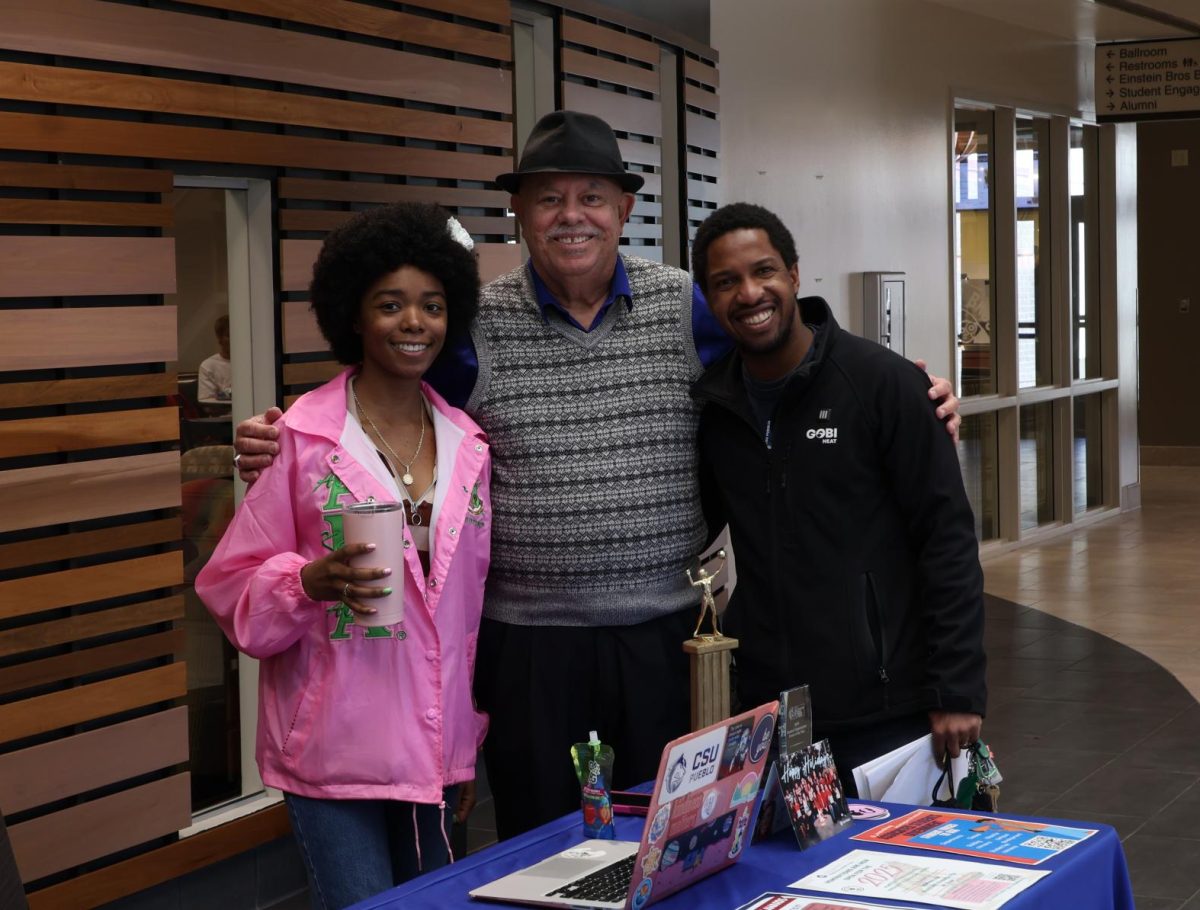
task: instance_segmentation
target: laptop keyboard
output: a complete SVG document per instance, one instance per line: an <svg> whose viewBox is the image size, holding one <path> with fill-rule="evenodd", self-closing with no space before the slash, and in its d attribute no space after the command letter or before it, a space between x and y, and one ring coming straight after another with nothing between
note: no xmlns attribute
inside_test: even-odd
<svg viewBox="0 0 1200 910"><path fill-rule="evenodd" d="M635 854L597 870L560 888L548 893L546 897L563 897L575 900L588 900L600 902L622 902L626 897L632 877L636 858Z"/></svg>

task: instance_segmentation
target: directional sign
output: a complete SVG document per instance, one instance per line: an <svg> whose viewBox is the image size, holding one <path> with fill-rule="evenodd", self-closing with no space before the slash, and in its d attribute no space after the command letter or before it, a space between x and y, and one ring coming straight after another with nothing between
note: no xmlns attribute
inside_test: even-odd
<svg viewBox="0 0 1200 910"><path fill-rule="evenodd" d="M1095 76L1097 116L1100 121L1141 120L1163 117L1200 116L1200 39L1184 39L1132 43L1098 44L1095 50Z"/></svg>

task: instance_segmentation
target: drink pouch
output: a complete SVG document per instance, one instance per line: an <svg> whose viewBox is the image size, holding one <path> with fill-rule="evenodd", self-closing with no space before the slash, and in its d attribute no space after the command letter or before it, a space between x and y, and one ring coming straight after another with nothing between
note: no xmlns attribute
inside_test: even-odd
<svg viewBox="0 0 1200 910"><path fill-rule="evenodd" d="M613 812L609 791L614 755L611 747L600 742L596 731L590 731L588 742L576 744L570 749L576 773L581 785L581 804L585 837L599 839L615 839Z"/></svg>

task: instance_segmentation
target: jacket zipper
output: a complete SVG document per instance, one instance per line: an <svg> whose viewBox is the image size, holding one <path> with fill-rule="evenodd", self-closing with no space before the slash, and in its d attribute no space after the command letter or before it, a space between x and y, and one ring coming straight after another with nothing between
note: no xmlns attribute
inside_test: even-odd
<svg viewBox="0 0 1200 910"><path fill-rule="evenodd" d="M875 615L878 628L878 664L877 673L881 682L885 685L890 684L890 678L885 667L887 650L886 629L884 623L884 619L877 594L873 573L867 572L866 576L871 598L872 609Z"/></svg>

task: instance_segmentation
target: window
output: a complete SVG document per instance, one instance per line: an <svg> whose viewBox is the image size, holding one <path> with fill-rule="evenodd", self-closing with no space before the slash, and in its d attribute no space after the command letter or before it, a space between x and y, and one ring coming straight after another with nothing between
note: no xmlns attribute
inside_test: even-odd
<svg viewBox="0 0 1200 910"><path fill-rule="evenodd" d="M228 524L243 489L232 468L232 425L274 403L276 394L270 182L262 179L178 177L172 198L178 291L167 302L178 307L178 401L181 429L181 490L185 580L184 654L188 672L189 749L194 821L185 836L253 809L246 800L274 800L279 794L264 790L254 758L258 662L234 650L191 587ZM256 348L272 353L254 357Z"/></svg>
<svg viewBox="0 0 1200 910"><path fill-rule="evenodd" d="M958 331L957 364L963 396L995 393L994 352L992 317L994 309L993 253L994 237L993 195L990 190L990 151L994 119L990 111L956 111L953 167L955 268L955 295Z"/></svg>
<svg viewBox="0 0 1200 910"><path fill-rule="evenodd" d="M1105 499L1106 452L1115 450L1106 436L1116 430L1104 422L1106 396L1115 396L1119 382L1103 375L1101 340L1112 327L1103 324L1099 260L1101 130L1096 126L1000 107L987 110L974 106L955 110L950 153L953 235L953 292L959 389L963 399L959 457L980 540L1015 540L1117 504Z"/></svg>
<svg viewBox="0 0 1200 910"><path fill-rule="evenodd" d="M1016 275L1018 342L1018 386L1024 388L1047 385L1052 382L1051 360L1049 268L1042 268L1042 236L1049 219L1043 219L1042 192L1047 182L1042 164L1046 160L1049 143L1049 124L1045 119L1017 118L1014 162L1014 185L1017 215L1016 230Z"/></svg>
<svg viewBox="0 0 1200 910"><path fill-rule="evenodd" d="M1095 378L1101 376L1100 349L1101 333L1099 303L1098 217L1097 212L1098 182L1098 131L1096 127L1073 124L1070 128L1069 181L1070 193L1072 317L1074 358L1073 375L1075 379Z"/></svg>

